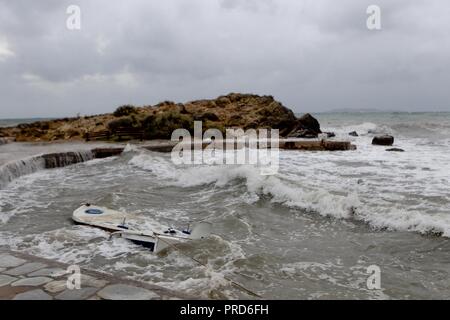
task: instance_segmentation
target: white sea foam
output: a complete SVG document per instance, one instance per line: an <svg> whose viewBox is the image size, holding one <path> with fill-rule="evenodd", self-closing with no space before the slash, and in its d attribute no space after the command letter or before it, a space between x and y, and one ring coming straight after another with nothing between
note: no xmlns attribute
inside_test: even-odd
<svg viewBox="0 0 450 320"><path fill-rule="evenodd" d="M346 218L351 212L351 208L359 203L356 195L352 194L344 197L331 194L324 190L310 192L306 192L300 188L276 176L265 176L261 175L257 167L249 165L237 165L229 166L225 165L189 167L182 169L178 169L167 160L153 158L156 156L140 154L129 162L145 169L155 168L152 172L160 176L161 178L168 179L168 183L180 187L190 187L214 184L218 187L223 187L233 183L237 180L244 180L249 194L263 194L273 196L272 201L289 205L302 207L310 210L314 210L321 214Z"/></svg>
<svg viewBox="0 0 450 320"><path fill-rule="evenodd" d="M165 157L148 153L142 153L132 158L130 164L152 172L162 181L168 185L180 187L200 187L213 184L217 188L231 188L243 182L249 195L270 196L272 202L299 208L325 216L363 221L376 228L385 228L390 230L411 231L423 233L437 233L450 238L450 213L443 203L434 203L435 196L444 198L448 195L449 171L448 155L438 152L432 161L425 155L411 160L408 154L394 154L366 145L356 152L350 153L303 153L282 152L282 172L275 176L262 176L256 166L246 165L208 165L177 167ZM419 197L426 196L421 204L429 205L428 210L401 202L406 197L402 192L403 188ZM428 171L420 169L427 166L434 169Z"/></svg>
<svg viewBox="0 0 450 320"><path fill-rule="evenodd" d="M75 227L58 229L46 232L40 234L21 236L5 233L0 233L0 245L8 245L12 250L25 251L30 254L71 264L74 263L81 263L85 264L91 261L94 257L99 256L108 259L113 259L127 255L139 248L127 240L120 238L114 238L109 241L109 233L103 231L95 228L80 226L73 226Z"/></svg>

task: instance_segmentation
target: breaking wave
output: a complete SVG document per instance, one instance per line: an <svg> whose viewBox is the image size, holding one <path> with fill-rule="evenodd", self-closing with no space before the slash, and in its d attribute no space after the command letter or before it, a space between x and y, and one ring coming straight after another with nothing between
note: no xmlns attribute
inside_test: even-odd
<svg viewBox="0 0 450 320"><path fill-rule="evenodd" d="M13 180L18 178L22 176L30 174L40 170L45 169L45 160L41 157L31 157L29 158L11 162L4 165L0 167L0 189L4 187Z"/></svg>
<svg viewBox="0 0 450 320"><path fill-rule="evenodd" d="M329 184L317 175L309 178L318 180L315 185L308 183L309 177L297 177L297 181L293 180L292 176L283 171L277 175L269 176L261 175L259 170L255 166L247 165L218 165L183 167L177 167L171 163L170 159L147 153L136 154L130 161L129 164L151 172L158 177L158 181L167 185L184 188L206 188L212 184L215 188L223 188L231 191L243 185L245 186L246 194L242 201L257 201L268 197L272 203L276 203L292 208L297 208L309 213L315 213L327 217L333 217L339 219L349 219L366 223L376 229L385 229L393 231L411 231L426 234L432 233L450 238L450 214L441 213L437 214L430 214L423 210L398 206L378 206L378 202L384 202L380 199L373 199L373 194L352 188L336 190L330 180Z"/></svg>
<svg viewBox="0 0 450 320"><path fill-rule="evenodd" d="M79 151L77 152L58 153L45 155L38 155L19 160L12 161L0 166L0 189L4 188L7 184L20 177L48 168L64 167L70 165L91 160L95 157L91 151Z"/></svg>

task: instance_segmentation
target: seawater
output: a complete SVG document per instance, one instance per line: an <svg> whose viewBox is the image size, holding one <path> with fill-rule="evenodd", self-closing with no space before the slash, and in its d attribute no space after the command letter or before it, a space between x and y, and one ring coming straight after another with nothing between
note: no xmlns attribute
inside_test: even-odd
<svg viewBox="0 0 450 320"><path fill-rule="evenodd" d="M175 166L169 155L129 148L121 157L92 161L60 169L38 171L18 177L0 190L0 245L25 252L164 286L208 298L251 298L226 282L225 275L269 299L430 299L450 297L450 123L450 113L325 113L316 115L324 131L335 131L338 140L350 140L359 147L356 151L330 152L309 152L281 151L278 175L262 176L257 168L249 165L221 166ZM206 263L208 268L201 267L175 249L156 255L123 239L109 239L108 234L100 230L74 225L70 219L73 210L86 201L141 215L147 218L149 230L155 227L173 226L182 228L197 221L208 220L214 224L214 237L178 249ZM395 135L395 147L405 149L403 153L387 152L385 147L371 145L372 136L385 133ZM368 268L374 264L381 269L381 290L372 290L367 287ZM8 161L14 161L15 149L18 158L33 146L20 144L0 145L0 153L9 151ZM48 148L68 148L61 146L39 146L39 153ZM358 131L359 137L349 137L349 131Z"/></svg>

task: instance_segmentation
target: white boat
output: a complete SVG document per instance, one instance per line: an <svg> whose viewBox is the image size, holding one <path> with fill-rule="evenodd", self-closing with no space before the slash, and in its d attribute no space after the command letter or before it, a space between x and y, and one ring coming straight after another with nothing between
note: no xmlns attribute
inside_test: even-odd
<svg viewBox="0 0 450 320"><path fill-rule="evenodd" d="M157 253L178 243L183 243L192 240L202 239L208 236L211 232L212 224L208 222L201 222L196 224L192 230L188 229L182 231L171 228L159 231L145 231L141 229L144 224L144 219L138 216L121 212L106 208L89 204L85 204L73 212L72 218L75 223L99 228L111 232L111 236L119 236L149 248L153 252Z"/></svg>

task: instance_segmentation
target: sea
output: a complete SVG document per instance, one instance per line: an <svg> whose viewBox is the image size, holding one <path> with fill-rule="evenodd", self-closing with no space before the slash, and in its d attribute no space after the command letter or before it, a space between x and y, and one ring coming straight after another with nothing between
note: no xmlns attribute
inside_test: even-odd
<svg viewBox="0 0 450 320"><path fill-rule="evenodd" d="M32 123L38 121L42 121L51 120L51 118L19 118L17 119L0 119L0 127L11 127L16 126L20 124Z"/></svg>
<svg viewBox="0 0 450 320"><path fill-rule="evenodd" d="M177 165L172 162L170 155L148 151L129 145L121 156L94 160L58 169L41 170L41 164L32 161L32 155L64 150L87 152L92 145L71 143L55 144L10 143L0 146L0 246L23 252L162 286L198 297L216 299L253 299L251 295L230 283L227 279L231 279L266 299L450 299L450 113L321 113L313 114L319 121L323 130L336 133L335 140L350 141L358 147L353 151L317 152L281 151L279 172L273 175L261 175L259 169L251 165ZM110 239L108 233L88 227L74 225L71 220L72 212L85 201L140 215L149 223L142 228L167 227L183 228L201 221L213 223L213 236L156 254L121 238ZM387 152L388 147L371 145L373 136L389 133L395 137L394 148L401 148L405 152ZM207 267L197 264L191 257L201 261ZM348 136L352 131L357 131L358 137Z"/></svg>

